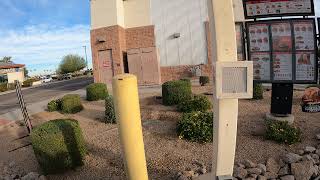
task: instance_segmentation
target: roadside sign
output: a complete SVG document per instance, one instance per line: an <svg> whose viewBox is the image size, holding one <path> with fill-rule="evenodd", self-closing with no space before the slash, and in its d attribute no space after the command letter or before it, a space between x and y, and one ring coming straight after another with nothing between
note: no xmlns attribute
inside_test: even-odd
<svg viewBox="0 0 320 180"><path fill-rule="evenodd" d="M273 17L294 16L313 16L315 15L314 6L313 0L243 0L245 14L245 18L248 19L264 18Z"/></svg>
<svg viewBox="0 0 320 180"><path fill-rule="evenodd" d="M253 22L246 22L246 28L248 47L248 54L249 60L253 61L254 65L254 79L256 82L269 83L293 83L298 84L313 83L317 83L317 69L318 65L317 60L317 48L315 19L288 19L284 20L272 20Z"/></svg>

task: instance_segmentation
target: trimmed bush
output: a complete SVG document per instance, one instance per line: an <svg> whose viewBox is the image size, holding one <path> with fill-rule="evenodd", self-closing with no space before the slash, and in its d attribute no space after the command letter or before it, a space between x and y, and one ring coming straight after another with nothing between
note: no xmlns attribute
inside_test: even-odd
<svg viewBox="0 0 320 180"><path fill-rule="evenodd" d="M28 79L24 81L22 86L25 87L30 87L34 84L32 83L38 80L34 79L30 78L32 79Z"/></svg>
<svg viewBox="0 0 320 180"><path fill-rule="evenodd" d="M87 152L84 139L78 121L70 119L60 119L47 122L35 128L31 133L31 139L34 152L38 162L44 173L47 174L60 173L73 168L83 165L83 159Z"/></svg>
<svg viewBox="0 0 320 180"><path fill-rule="evenodd" d="M189 112L198 111L205 112L211 109L212 105L210 101L206 96L202 95L196 95L191 99L183 102L178 105L178 111L183 112Z"/></svg>
<svg viewBox="0 0 320 180"><path fill-rule="evenodd" d="M70 114L74 114L79 112L84 109L82 105L80 96L75 94L68 94L70 95L65 95L61 100L61 111L64 113Z"/></svg>
<svg viewBox="0 0 320 180"><path fill-rule="evenodd" d="M184 78L179 80L184 81L185 81L189 83L191 87L192 83L190 78Z"/></svg>
<svg viewBox="0 0 320 180"><path fill-rule="evenodd" d="M7 85L7 83L0 83L0 92L4 92L8 90Z"/></svg>
<svg viewBox="0 0 320 180"><path fill-rule="evenodd" d="M47 108L49 112L60 111L61 109L61 100L59 99L55 100L53 100L48 103Z"/></svg>
<svg viewBox="0 0 320 180"><path fill-rule="evenodd" d="M184 81L179 80L177 81L171 81L167 82L162 85L162 92L163 104L167 106L174 105L176 105L184 101L191 99L192 96L191 83Z"/></svg>
<svg viewBox="0 0 320 180"><path fill-rule="evenodd" d="M7 89L10 90L15 90L15 83L8 83L7 85Z"/></svg>
<svg viewBox="0 0 320 180"><path fill-rule="evenodd" d="M263 91L264 93L263 87L261 83L254 83L253 90L253 99L258 100L264 99L263 98Z"/></svg>
<svg viewBox="0 0 320 180"><path fill-rule="evenodd" d="M183 116L178 123L177 128L177 133L180 139L185 139L194 142L204 143L208 142L212 142L213 136L213 113L211 112L193 112L191 113L184 113Z"/></svg>
<svg viewBox="0 0 320 180"><path fill-rule="evenodd" d="M288 122L276 121L267 121L267 128L266 135L266 139L271 140L273 140L279 143L283 143L291 145L293 144L301 141L301 133L300 129L295 127L288 124Z"/></svg>
<svg viewBox="0 0 320 180"><path fill-rule="evenodd" d="M102 83L95 83L88 85L86 89L87 95L87 100L90 101L104 100L108 95L107 85Z"/></svg>
<svg viewBox="0 0 320 180"><path fill-rule="evenodd" d="M111 95L107 97L105 101L105 122L108 123L114 123L112 124L116 123L115 109L114 108L113 98Z"/></svg>
<svg viewBox="0 0 320 180"><path fill-rule="evenodd" d="M203 86L204 86L210 82L210 81L208 76L200 76L199 79L200 85Z"/></svg>

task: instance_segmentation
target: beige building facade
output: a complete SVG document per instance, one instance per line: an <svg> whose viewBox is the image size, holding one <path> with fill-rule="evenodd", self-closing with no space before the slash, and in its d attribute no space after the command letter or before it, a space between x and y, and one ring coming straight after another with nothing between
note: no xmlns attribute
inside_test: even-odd
<svg viewBox="0 0 320 180"><path fill-rule="evenodd" d="M158 84L170 80L194 77L200 71L202 75L212 75L212 58L211 54L208 50L211 46L208 19L208 15L207 0L103 0L91 0L91 42L95 81L98 82L110 83L113 76L118 74L129 73L137 75L140 84ZM244 22L242 0L234 0L235 22Z"/></svg>
<svg viewBox="0 0 320 180"><path fill-rule="evenodd" d="M16 79L17 80L21 82L23 82L25 78L24 75L24 69L25 65L21 64L3 63L0 62L0 83L4 82L9 83L14 83Z"/></svg>

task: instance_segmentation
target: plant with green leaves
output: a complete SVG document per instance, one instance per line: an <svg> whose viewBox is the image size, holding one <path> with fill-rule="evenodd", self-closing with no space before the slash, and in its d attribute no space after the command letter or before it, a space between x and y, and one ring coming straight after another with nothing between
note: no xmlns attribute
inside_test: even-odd
<svg viewBox="0 0 320 180"><path fill-rule="evenodd" d="M275 121L269 120L267 122L266 139L271 140L273 140L279 143L283 143L291 145L301 141L301 132L299 128L297 128L285 121Z"/></svg>
<svg viewBox="0 0 320 180"><path fill-rule="evenodd" d="M178 80L176 81L169 81L163 84L162 87L162 94L163 104L167 106L176 105L184 101L191 99L192 95L191 83L187 82L189 81Z"/></svg>
<svg viewBox="0 0 320 180"><path fill-rule="evenodd" d="M205 112L212 108L212 104L211 103L207 96L201 95L195 95L192 99L185 101L181 103L177 106L179 112L189 112L198 111Z"/></svg>
<svg viewBox="0 0 320 180"><path fill-rule="evenodd" d="M184 113L177 125L177 133L180 139L185 139L190 141L195 142L203 143L212 142L213 136L213 113L211 112L193 112L191 113Z"/></svg>
<svg viewBox="0 0 320 180"><path fill-rule="evenodd" d="M58 100L53 100L48 103L47 108L49 112L59 111L61 110L61 106L62 104L61 99L56 99Z"/></svg>
<svg viewBox="0 0 320 180"><path fill-rule="evenodd" d="M263 87L261 83L254 83L253 90L253 99L258 100L260 100L264 98L263 95L264 91Z"/></svg>
<svg viewBox="0 0 320 180"><path fill-rule="evenodd" d="M86 63L84 58L78 55L73 54L69 54L69 55L64 56L61 62L60 63L58 71L60 74L64 74L71 73L84 69L86 67Z"/></svg>
<svg viewBox="0 0 320 180"><path fill-rule="evenodd" d="M8 90L7 85L7 83L0 83L0 92L4 92Z"/></svg>
<svg viewBox="0 0 320 180"><path fill-rule="evenodd" d="M107 85L103 83L95 83L88 85L86 89L87 96L87 100L90 101L104 100L108 95Z"/></svg>
<svg viewBox="0 0 320 180"><path fill-rule="evenodd" d="M210 80L208 76L200 76L199 79L200 85L203 86L204 86L210 82Z"/></svg>
<svg viewBox="0 0 320 180"><path fill-rule="evenodd" d="M65 95L61 100L61 110L63 113L70 114L74 114L79 112L83 110L83 105L82 105L80 96L76 94L68 94L70 95Z"/></svg>
<svg viewBox="0 0 320 180"><path fill-rule="evenodd" d="M56 120L53 120L40 125L33 129L31 133L31 140L33 149L37 160L44 173L47 174L61 173L79 166L84 165L83 161L87 151L84 138L78 121L71 119L60 119Z"/></svg>
<svg viewBox="0 0 320 180"><path fill-rule="evenodd" d="M112 123L112 124L116 123L116 118L115 111L114 107L113 98L110 94L105 100L105 122L108 123Z"/></svg>

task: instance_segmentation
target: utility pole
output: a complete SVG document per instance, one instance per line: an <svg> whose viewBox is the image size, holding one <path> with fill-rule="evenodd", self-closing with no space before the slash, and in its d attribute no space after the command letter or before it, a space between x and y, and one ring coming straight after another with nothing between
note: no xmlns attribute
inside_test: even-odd
<svg viewBox="0 0 320 180"><path fill-rule="evenodd" d="M85 51L86 61L86 65L88 71L88 64L87 55L86 46L83 46Z"/></svg>

